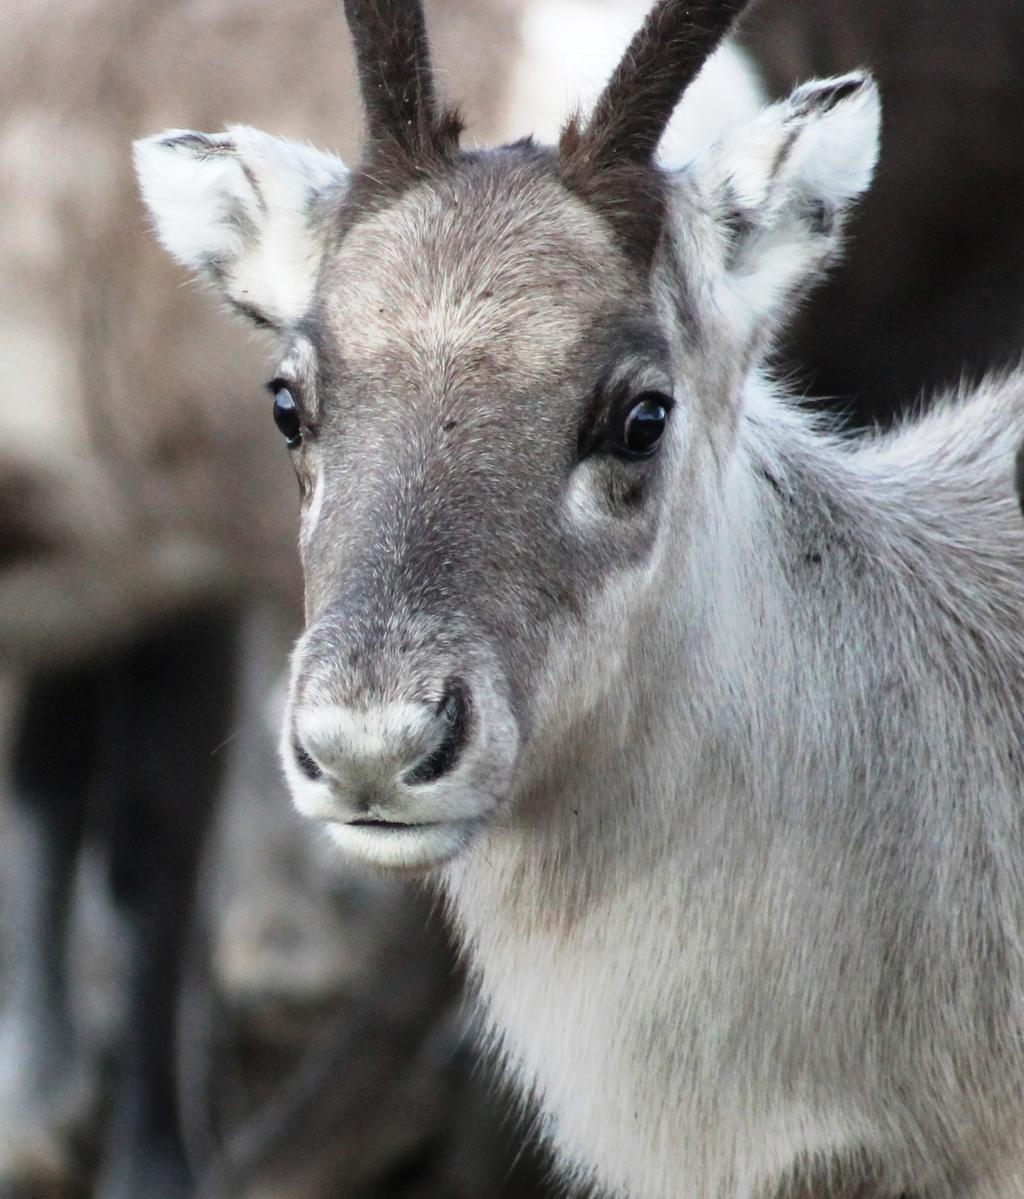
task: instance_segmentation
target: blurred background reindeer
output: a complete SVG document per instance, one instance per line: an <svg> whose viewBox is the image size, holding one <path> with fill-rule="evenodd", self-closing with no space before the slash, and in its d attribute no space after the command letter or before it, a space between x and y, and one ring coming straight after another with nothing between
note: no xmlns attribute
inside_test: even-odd
<svg viewBox="0 0 1024 1199"><path fill-rule="evenodd" d="M359 115L350 50L334 0L74 0L21 0L0 16L5 75L0 86L0 338L7 366L0 388L0 665L5 673L8 779L2 810L3 1018L0 1024L0 1194L10 1199L93 1194L103 1199L203 1196L529 1196L550 1193L527 1137L470 1074L474 1055L447 946L423 893L354 877L326 863L289 814L274 762L267 701L298 623L294 480L259 390L268 366L261 347L177 279L147 234L130 175L131 138L171 125L210 128L240 120L355 157ZM969 11L949 0L764 0L743 27L744 60L727 50L675 122L662 151L675 162L753 106L760 88L779 95L801 79L867 65L880 79L885 122L878 182L852 223L847 261L810 300L780 364L857 426L894 418L896 400L1018 358L1024 337L1024 158L1017 135L1024 112L1024 12L1009 0L984 0ZM440 74L483 142L535 133L551 141L572 103L593 93L646 7L644 0L434 0L428 12ZM251 402L251 421L240 420L223 381ZM209 944L191 933L198 905Z"/></svg>

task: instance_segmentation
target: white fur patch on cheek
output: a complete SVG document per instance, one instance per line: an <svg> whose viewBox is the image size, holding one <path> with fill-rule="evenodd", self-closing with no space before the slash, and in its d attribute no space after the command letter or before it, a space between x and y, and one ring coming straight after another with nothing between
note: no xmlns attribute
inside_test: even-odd
<svg viewBox="0 0 1024 1199"><path fill-rule="evenodd" d="M318 467L314 484L309 500L301 517L300 536L300 544L304 548L309 544L320 520L322 514L325 486L323 468Z"/></svg>
<svg viewBox="0 0 1024 1199"><path fill-rule="evenodd" d="M563 513L569 524L580 531L591 531L598 532L611 518L600 495L600 484L596 469L592 463L585 461L577 465L570 478L570 482L563 501Z"/></svg>
<svg viewBox="0 0 1024 1199"><path fill-rule="evenodd" d="M588 601L579 625L554 638L539 676L538 701L539 724L543 736L557 738L563 734L566 718L574 720L617 694L625 702L622 681L627 675L627 665L632 643L629 634L635 614L641 610L664 573L667 520L658 520L659 514L652 510L647 518L660 524L649 554L642 561L611 573ZM623 518L610 511L603 495L598 465L584 460L573 473L563 501L562 520L573 533L594 543L609 537L623 536ZM574 705L566 707L564 696L573 695ZM666 504L669 497L662 495L654 502Z"/></svg>
<svg viewBox="0 0 1024 1199"><path fill-rule="evenodd" d="M631 642L627 632L633 627L632 617L640 608L656 567L650 562L644 566L627 568L612 575L589 601L578 626L553 639L538 677L537 701L537 728L539 736L550 742L557 742L577 720L610 699L626 703L628 689L622 686L627 670ZM573 704L566 704L565 696L573 696ZM613 722L616 727L626 727L623 722Z"/></svg>

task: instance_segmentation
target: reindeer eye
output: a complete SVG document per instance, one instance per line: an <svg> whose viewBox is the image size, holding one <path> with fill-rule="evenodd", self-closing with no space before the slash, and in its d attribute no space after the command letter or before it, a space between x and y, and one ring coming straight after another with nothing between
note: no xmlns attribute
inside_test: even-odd
<svg viewBox="0 0 1024 1199"><path fill-rule="evenodd" d="M299 444L301 440L302 428L300 416L291 392L286 386L278 386L274 391L273 417L278 429L285 438L289 448L293 448Z"/></svg>
<svg viewBox="0 0 1024 1199"><path fill-rule="evenodd" d="M617 449L622 457L646 457L654 452L664 432L672 402L671 398L658 392L649 392L639 395L626 417Z"/></svg>

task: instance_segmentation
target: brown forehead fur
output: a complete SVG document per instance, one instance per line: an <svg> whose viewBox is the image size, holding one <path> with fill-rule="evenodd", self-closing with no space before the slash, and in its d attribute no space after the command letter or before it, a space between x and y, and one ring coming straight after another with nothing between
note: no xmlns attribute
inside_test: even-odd
<svg viewBox="0 0 1024 1199"><path fill-rule="evenodd" d="M491 379L507 374L525 384L555 370L593 321L641 296L642 281L605 220L564 186L551 165L533 148L518 146L462 158L450 171L424 179L385 206L343 215L343 236L320 286L320 332L347 365L357 370L396 356L415 365L417 372L484 370Z"/></svg>

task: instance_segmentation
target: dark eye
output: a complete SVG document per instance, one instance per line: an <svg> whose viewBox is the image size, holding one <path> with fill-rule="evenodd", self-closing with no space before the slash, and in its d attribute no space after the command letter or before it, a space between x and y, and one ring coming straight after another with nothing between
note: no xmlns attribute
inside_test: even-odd
<svg viewBox="0 0 1024 1199"><path fill-rule="evenodd" d="M300 416L291 392L286 386L278 386L274 393L273 416L275 423L287 442L290 449L300 444L302 428Z"/></svg>
<svg viewBox="0 0 1024 1199"><path fill-rule="evenodd" d="M617 449L623 457L646 457L654 452L664 432L672 404L671 398L658 392L647 392L637 397L625 420Z"/></svg>

